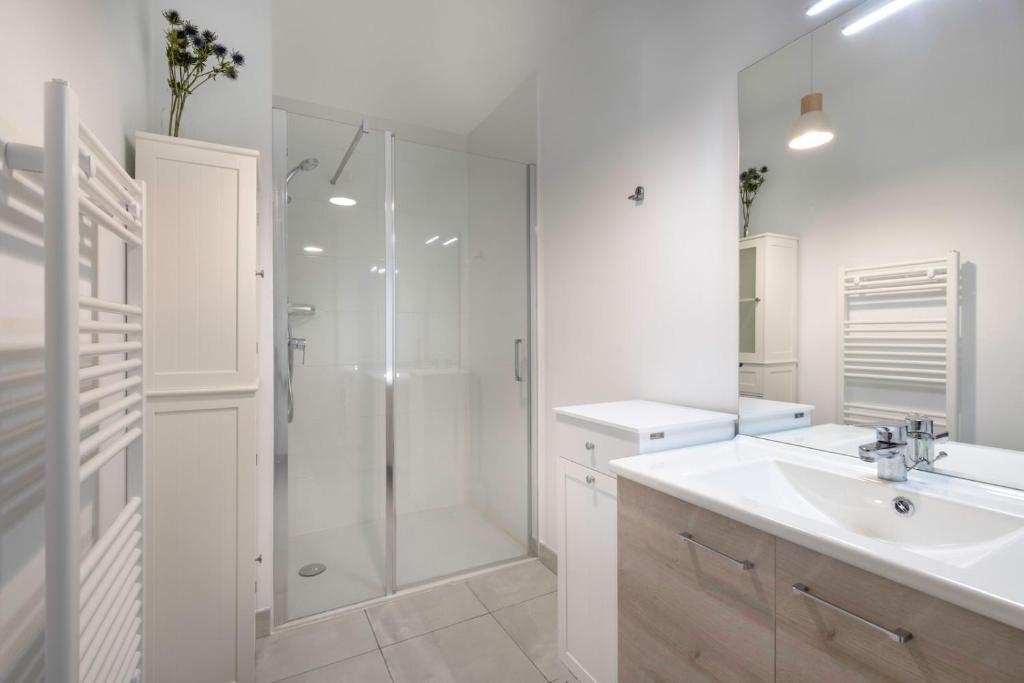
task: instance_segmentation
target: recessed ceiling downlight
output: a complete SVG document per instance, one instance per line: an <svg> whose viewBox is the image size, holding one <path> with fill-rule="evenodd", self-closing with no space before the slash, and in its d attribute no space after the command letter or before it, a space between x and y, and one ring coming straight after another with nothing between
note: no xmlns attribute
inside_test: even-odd
<svg viewBox="0 0 1024 683"><path fill-rule="evenodd" d="M347 197L341 196L334 196L329 199L330 203L339 206L343 206L347 207L356 205L357 201L353 199Z"/></svg>
<svg viewBox="0 0 1024 683"><path fill-rule="evenodd" d="M303 251L310 254L320 254L324 251L323 247L315 245L307 245L303 247Z"/></svg>

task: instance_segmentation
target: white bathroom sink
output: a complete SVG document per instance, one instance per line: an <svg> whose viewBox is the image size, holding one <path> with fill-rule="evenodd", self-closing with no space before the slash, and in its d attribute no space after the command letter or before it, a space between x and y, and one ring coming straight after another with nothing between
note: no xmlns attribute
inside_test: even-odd
<svg viewBox="0 0 1024 683"><path fill-rule="evenodd" d="M877 480L875 466L847 457L741 435L730 441L611 461L610 467L619 477L635 481L849 563L1020 628L1024 628L1024 585L1018 578L1024 563L1024 492L913 471L908 482L896 483ZM904 509L909 501L909 515L896 510L897 497Z"/></svg>
<svg viewBox="0 0 1024 683"><path fill-rule="evenodd" d="M731 488L736 495L759 504L777 506L784 510L829 524L834 524L855 533L883 541L900 544L915 552L962 561L991 555L993 548L1024 534L1024 518L936 495L915 491L896 492L889 483L847 473L839 474L778 459L767 459L736 465L693 475L694 480L712 487ZM909 514L902 514L894 508L897 496L913 505Z"/></svg>

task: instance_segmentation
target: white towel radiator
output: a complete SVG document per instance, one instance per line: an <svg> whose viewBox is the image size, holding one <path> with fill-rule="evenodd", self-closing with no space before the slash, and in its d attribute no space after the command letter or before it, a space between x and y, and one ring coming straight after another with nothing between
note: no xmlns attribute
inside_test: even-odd
<svg viewBox="0 0 1024 683"><path fill-rule="evenodd" d="M45 272L45 635L44 656L45 676L48 683L121 682L140 680L142 653L142 523L143 411L142 371L144 186L132 179L90 130L79 122L77 97L65 81L55 80L45 83L44 144L40 147L10 143L3 148L6 162L14 170L42 173L41 197L44 209ZM109 231L127 244L127 303L108 301L80 295L80 223ZM127 455L126 505L84 555L81 551L80 486L121 453Z"/></svg>
<svg viewBox="0 0 1024 683"><path fill-rule="evenodd" d="M960 318L959 309L959 253L954 251L944 257L891 264L840 268L838 287L838 387L837 406L844 424L865 424L900 421L909 413L918 413L932 417L940 429L955 438L958 428L958 351Z"/></svg>

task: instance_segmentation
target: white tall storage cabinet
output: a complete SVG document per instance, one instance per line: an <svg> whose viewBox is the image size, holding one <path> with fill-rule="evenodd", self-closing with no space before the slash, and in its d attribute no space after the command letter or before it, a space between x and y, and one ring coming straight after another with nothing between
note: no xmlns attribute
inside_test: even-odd
<svg viewBox="0 0 1024 683"><path fill-rule="evenodd" d="M147 366L145 377L148 428L145 500L146 507L145 592L146 682L168 681L241 682L254 680L254 540L255 394L257 387L257 151L158 135L136 134L136 176L147 183L149 216L145 292Z"/></svg>
<svg viewBox="0 0 1024 683"><path fill-rule="evenodd" d="M555 437L558 460L558 629L560 662L574 678L585 683L612 683L618 680L618 658L617 481L607 464L614 459L733 438L735 431L735 415L646 401L635 400L557 408Z"/></svg>
<svg viewBox="0 0 1024 683"><path fill-rule="evenodd" d="M740 394L744 396L791 402L797 399L798 330L798 238L774 233L764 233L740 239L739 248L739 330Z"/></svg>

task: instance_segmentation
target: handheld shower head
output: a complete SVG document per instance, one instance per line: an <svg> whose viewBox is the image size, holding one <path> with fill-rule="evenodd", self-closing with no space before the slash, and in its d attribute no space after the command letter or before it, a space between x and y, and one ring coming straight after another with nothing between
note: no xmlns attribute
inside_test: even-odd
<svg viewBox="0 0 1024 683"><path fill-rule="evenodd" d="M286 176L286 185L290 182L297 173L301 171L306 172L316 169L319 164L318 158L306 158L288 172Z"/></svg>

